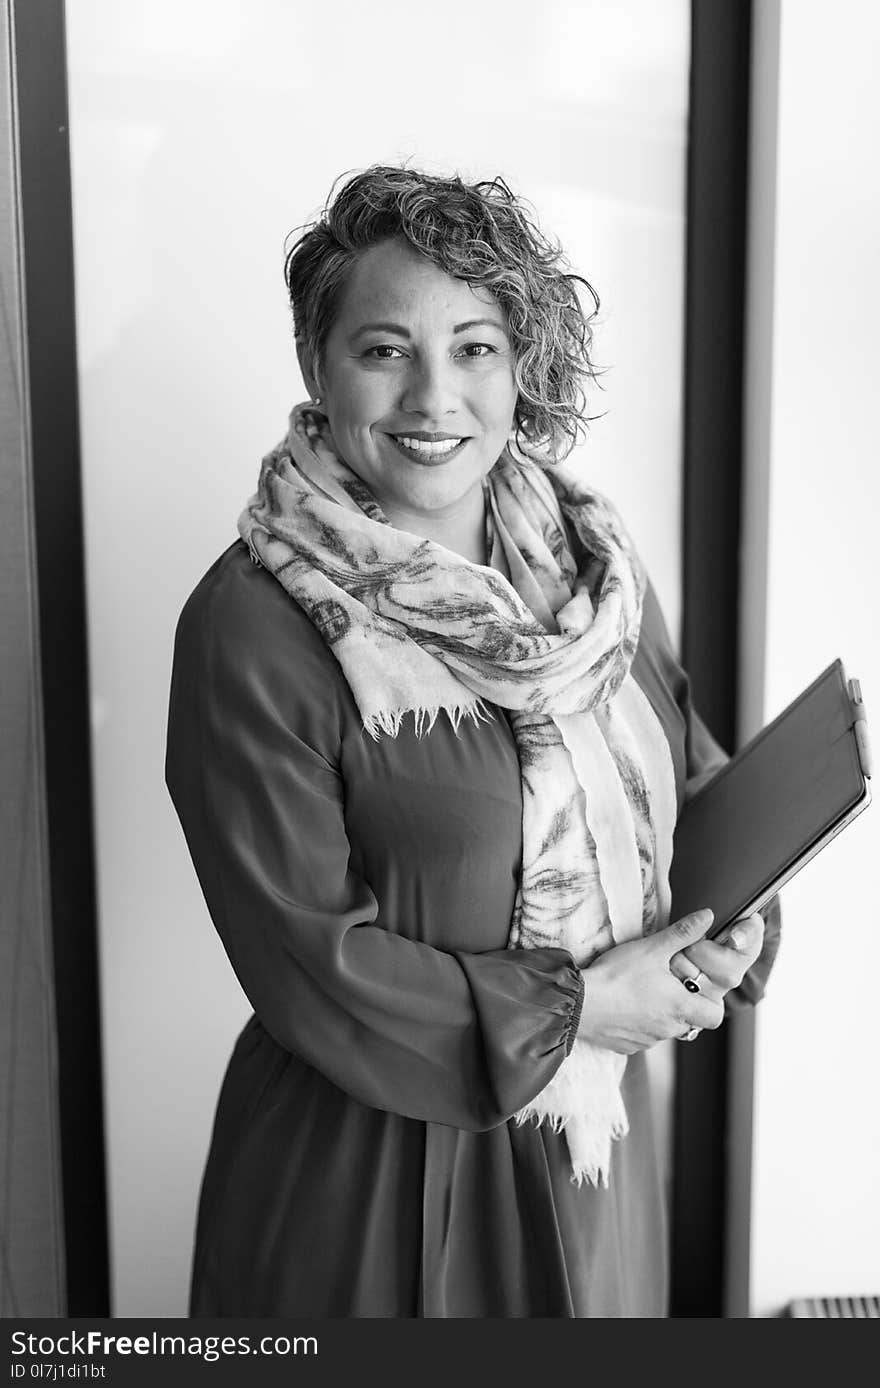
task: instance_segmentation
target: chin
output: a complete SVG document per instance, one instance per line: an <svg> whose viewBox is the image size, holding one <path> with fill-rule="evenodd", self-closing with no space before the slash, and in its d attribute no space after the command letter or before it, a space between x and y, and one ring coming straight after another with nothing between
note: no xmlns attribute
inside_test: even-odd
<svg viewBox="0 0 880 1388"><path fill-rule="evenodd" d="M463 490L449 490L442 488L432 489L420 489L395 500L397 505L418 512L430 513L443 511L453 507L463 500L470 488Z"/></svg>

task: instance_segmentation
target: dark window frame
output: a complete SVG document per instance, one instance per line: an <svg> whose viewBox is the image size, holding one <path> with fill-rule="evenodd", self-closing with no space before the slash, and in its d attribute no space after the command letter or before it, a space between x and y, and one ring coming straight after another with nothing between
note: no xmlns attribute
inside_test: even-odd
<svg viewBox="0 0 880 1388"><path fill-rule="evenodd" d="M696 705L719 742L730 752L736 747L739 673L739 591L743 463L743 420L748 170L752 20L751 0L693 0L688 149L683 472L683 594L682 661L690 676ZM746 1010L676 1053L672 1221L671 1314L676 1317L746 1317L750 1314L749 1261L754 1035L754 1014Z"/></svg>
<svg viewBox="0 0 880 1388"><path fill-rule="evenodd" d="M64 8L57 0L11 0L12 51L26 319L25 342L29 397L26 422L31 444L31 479L39 624L49 885L57 1041L60 1148L68 1316L107 1316L111 1313L100 1020L83 523L81 493L71 191Z"/></svg>

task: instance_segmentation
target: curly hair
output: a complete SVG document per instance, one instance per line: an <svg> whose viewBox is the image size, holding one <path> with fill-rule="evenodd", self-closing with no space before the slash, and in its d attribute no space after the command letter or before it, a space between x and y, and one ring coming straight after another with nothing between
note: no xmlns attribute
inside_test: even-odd
<svg viewBox="0 0 880 1388"><path fill-rule="evenodd" d="M558 243L542 233L523 199L516 196L501 177L468 185L460 176L438 177L404 166L375 165L350 177L334 196L335 181L319 219L305 226L286 254L284 268L297 340L305 344L319 370L342 290L360 251L390 237L402 238L449 275L490 291L506 313L514 351L517 401L514 413L517 445L528 451L549 449L551 458L565 458L587 430L585 383L599 375L590 355L593 337L591 324L600 304L593 286L573 272ZM579 282L593 299L593 309L587 314L575 288Z"/></svg>

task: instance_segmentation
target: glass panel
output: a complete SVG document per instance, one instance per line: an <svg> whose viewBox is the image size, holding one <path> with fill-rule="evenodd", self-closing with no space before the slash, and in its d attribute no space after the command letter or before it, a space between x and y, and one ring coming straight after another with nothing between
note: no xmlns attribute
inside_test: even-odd
<svg viewBox="0 0 880 1388"><path fill-rule="evenodd" d="M652 572L673 631L678 629L685 152L690 10L686 0L547 0L538 8L509 0L452 0L428 12L405 0L308 6L281 0L160 0L120 6L116 0L67 0L79 358L88 581L115 1308L116 1315L183 1315L194 1207L220 1075L246 1006L211 928L162 778L171 641L179 609L195 582L230 541L262 453L282 435L289 407L302 397L281 273L284 235L319 210L336 175L374 162L407 159L427 169L478 178L500 174L531 203L603 300L595 353L607 371L590 407L599 414L583 452L585 468L621 508Z"/></svg>

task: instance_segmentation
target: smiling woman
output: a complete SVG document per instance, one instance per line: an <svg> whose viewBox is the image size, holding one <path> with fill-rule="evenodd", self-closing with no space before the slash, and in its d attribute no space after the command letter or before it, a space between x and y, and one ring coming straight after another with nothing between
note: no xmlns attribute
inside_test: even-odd
<svg viewBox="0 0 880 1388"><path fill-rule="evenodd" d="M671 833L691 783L724 758L696 714L644 569L613 506L588 486L568 454L585 424L591 329L575 276L502 179L476 184L379 165L349 179L287 256L286 269L301 368L313 398L293 409L285 438L263 458L257 490L239 518L239 536L190 595L177 627L165 774L211 914L254 1013L238 1040L222 1088L201 1196L192 1282L194 1316L430 1317L665 1316L666 1240L646 1052L660 1041L720 1025L727 1005L760 997L776 937L757 916L710 943L706 911L669 924Z"/></svg>
<svg viewBox="0 0 880 1388"><path fill-rule="evenodd" d="M390 238L362 251L340 296L336 319L327 336L319 368L304 341L298 345L304 381L322 399L335 447L370 489L392 525L440 543L481 565L487 563L482 483L502 452L511 430L517 397L514 356L504 311L489 294L451 277L412 248L404 238ZM395 321L372 321L389 310Z"/></svg>

